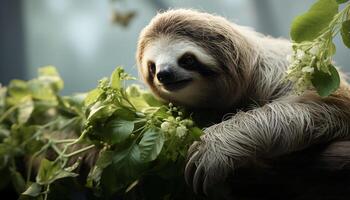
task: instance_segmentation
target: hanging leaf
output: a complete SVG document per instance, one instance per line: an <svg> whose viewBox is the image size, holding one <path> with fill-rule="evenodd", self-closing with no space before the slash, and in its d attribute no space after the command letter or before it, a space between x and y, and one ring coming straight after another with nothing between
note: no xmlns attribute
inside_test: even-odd
<svg viewBox="0 0 350 200"><path fill-rule="evenodd" d="M350 20L346 20L348 21L344 21L342 24L341 30L341 34L343 42L345 45L346 46L349 48L350 48Z"/></svg>
<svg viewBox="0 0 350 200"><path fill-rule="evenodd" d="M155 160L159 154L163 146L164 142L164 137L162 133L158 130L154 128L150 128L144 133L142 138L139 144L141 155L141 160L145 162L149 162Z"/></svg>
<svg viewBox="0 0 350 200"><path fill-rule="evenodd" d="M113 164L104 169L102 173L100 182L103 190L109 194L112 194L119 190L123 188L126 189L127 186L139 178L146 166L145 163L141 162L140 155L140 150L137 144L133 143L130 147L124 150L114 152L113 160Z"/></svg>
<svg viewBox="0 0 350 200"><path fill-rule="evenodd" d="M338 13L338 3L334 0L318 0L308 11L308 12L295 18L292 23L291 30L290 34L293 41L298 42L298 43L304 41L311 41L317 37L329 24L333 20L334 15Z"/></svg>
<svg viewBox="0 0 350 200"><path fill-rule="evenodd" d="M333 65L329 65L328 67L330 74L317 69L318 68L316 68L312 78L311 80L313 85L316 89L319 95L323 97L325 97L329 95L338 89L340 82L340 78L337 70Z"/></svg>

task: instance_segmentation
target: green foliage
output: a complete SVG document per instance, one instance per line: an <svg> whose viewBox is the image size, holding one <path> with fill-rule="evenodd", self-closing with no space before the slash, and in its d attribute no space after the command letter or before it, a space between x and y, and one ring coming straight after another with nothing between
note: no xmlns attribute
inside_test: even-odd
<svg viewBox="0 0 350 200"><path fill-rule="evenodd" d="M324 97L335 91L339 87L340 79L338 72L334 66L332 65L328 67L330 74L322 71L318 70L315 71L315 74L312 79L312 83L315 87L320 96Z"/></svg>
<svg viewBox="0 0 350 200"><path fill-rule="evenodd" d="M336 91L340 84L340 80L339 75L333 63L332 58L336 51L336 47L333 42L334 37L340 32L344 43L347 47L350 47L350 24L349 22L350 4L346 4L343 10L338 12L338 4L344 3L348 1L322 0L318 0L309 10L308 12L300 16L296 17L291 26L291 37L293 41L293 54L290 59L290 67L287 72L287 79L293 82L297 93L301 93L312 86L314 87L320 96L325 97Z"/></svg>
<svg viewBox="0 0 350 200"><path fill-rule="evenodd" d="M349 0L337 0L335 1L339 4L345 3Z"/></svg>
<svg viewBox="0 0 350 200"><path fill-rule="evenodd" d="M100 81L97 88L93 89L89 93L70 96L60 96L59 92L63 87L63 81L54 67L50 66L39 69L39 77L30 81L12 80L8 87L0 87L0 173L10 171L9 177L0 180L0 186L3 187L11 181L17 192L21 194L20 199L48 199L55 198L55 192L63 192L68 195L83 187L90 190L89 194L101 199L110 198L116 195L126 199L136 197L131 193L138 194L138 190L143 191L143 186L139 182L147 182L149 177L158 177L183 181L178 183L184 185L181 172L189 145L201 135L201 129L195 126L184 109L176 107L171 104L167 105L153 97L150 93L143 90L137 84L126 87L124 81L133 79L120 67L113 71L109 79L105 78ZM89 153L92 149L98 152L96 163L92 166L86 178L80 175L79 167L84 153ZM158 191L155 195L148 191L147 199L177 196L170 191ZM24 173L17 170L17 161L24 158L30 158L27 164L29 169ZM33 163L40 161L36 178L33 180ZM44 157L47 153L56 155L48 159ZM163 174L166 169L176 169L169 173ZM77 185L65 186L72 180ZM164 180L157 184L165 184Z"/></svg>
<svg viewBox="0 0 350 200"><path fill-rule="evenodd" d="M65 169L62 169L62 166L57 162L50 161L46 159L42 159L41 162L37 177L36 178L36 183L40 184L41 185L48 185L59 179L67 177L76 177L78 174L73 173Z"/></svg>
<svg viewBox="0 0 350 200"><path fill-rule="evenodd" d="M321 34L321 33L329 24L332 20L334 16L338 11L338 5L335 0L318 0L309 10L308 12L295 18L291 26L291 38L296 42L311 41Z"/></svg>
<svg viewBox="0 0 350 200"><path fill-rule="evenodd" d="M158 130L154 128L150 129L149 129L144 133L142 138L139 144L140 154L140 159L144 162L149 162L155 160L158 156L163 146L164 142L164 135Z"/></svg>
<svg viewBox="0 0 350 200"><path fill-rule="evenodd" d="M346 20L348 21L345 21L342 23L341 32L342 39L344 44L349 48L350 48L350 20Z"/></svg>

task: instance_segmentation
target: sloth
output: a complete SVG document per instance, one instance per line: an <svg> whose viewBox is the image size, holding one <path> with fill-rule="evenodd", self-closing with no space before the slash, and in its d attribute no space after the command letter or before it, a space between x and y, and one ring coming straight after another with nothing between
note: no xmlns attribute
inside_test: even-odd
<svg viewBox="0 0 350 200"><path fill-rule="evenodd" d="M251 29L234 24L222 17L193 10L177 9L157 14L145 28L140 33L137 49L136 60L141 77L155 95L165 101L184 106L191 109L206 110L224 119L205 129L200 141L193 143L188 152L188 158L185 170L185 179L195 192L206 194L211 187L217 183L225 181L236 169L255 161L274 158L304 149L312 145L337 140L344 140L349 138L350 120L350 102L349 87L345 79L341 78L340 88L330 96L321 98L313 88L297 95L293 90L293 83L284 79L289 64L287 56L292 54L292 47L291 42L285 39L277 39L258 33Z"/></svg>

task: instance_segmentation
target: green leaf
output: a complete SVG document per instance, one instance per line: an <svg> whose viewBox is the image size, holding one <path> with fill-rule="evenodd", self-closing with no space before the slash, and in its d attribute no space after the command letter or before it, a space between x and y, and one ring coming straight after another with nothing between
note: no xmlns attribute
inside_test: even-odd
<svg viewBox="0 0 350 200"><path fill-rule="evenodd" d="M112 74L110 80L111 78L111 87L114 89L120 89L121 87L121 74L125 72L124 71L123 68L119 67L115 69Z"/></svg>
<svg viewBox="0 0 350 200"><path fill-rule="evenodd" d="M158 130L154 128L150 128L144 133L142 138L139 144L141 157L141 160L145 162L149 162L155 160L159 154L162 149L164 142L165 139L164 138L163 134Z"/></svg>
<svg viewBox="0 0 350 200"><path fill-rule="evenodd" d="M329 95L335 91L339 88L340 80L340 78L337 69L332 65L330 65L328 66L330 74L327 73L317 69L316 67L315 70L315 71L311 80L313 85L316 89L319 95L323 97L325 97Z"/></svg>
<svg viewBox="0 0 350 200"><path fill-rule="evenodd" d="M33 100L29 97L30 98L26 98L26 99L23 103L22 102L18 108L18 115L17 117L18 123L22 124L27 122L29 119L34 109L34 104Z"/></svg>
<svg viewBox="0 0 350 200"><path fill-rule="evenodd" d="M36 178L36 182L40 184L47 184L51 183L54 177L54 174L57 173L60 169L59 165L55 164L53 164L55 163L46 159L42 159L40 165L38 173Z"/></svg>
<svg viewBox="0 0 350 200"><path fill-rule="evenodd" d="M317 37L329 24L332 20L334 16L338 11L338 5L335 0L318 0L308 11L308 12L295 18L292 23L291 27L291 31L290 33L291 37L294 41L299 43L303 41L311 41Z"/></svg>
<svg viewBox="0 0 350 200"><path fill-rule="evenodd" d="M92 121L103 118L107 118L113 114L116 109L116 107L112 105L103 105L99 102L97 102L90 108L90 112L87 119L88 121Z"/></svg>
<svg viewBox="0 0 350 200"><path fill-rule="evenodd" d="M87 95L84 101L85 106L88 106L96 102L100 96L103 92L101 89L97 88L95 89L90 91Z"/></svg>
<svg viewBox="0 0 350 200"><path fill-rule="evenodd" d="M349 0L336 0L337 3L340 4L347 2Z"/></svg>
<svg viewBox="0 0 350 200"><path fill-rule="evenodd" d="M109 142L111 145L121 143L125 141L130 136L133 131L134 127L134 122L120 119L113 119L106 124L105 129L104 131L106 136L108 136L109 140Z"/></svg>
<svg viewBox="0 0 350 200"><path fill-rule="evenodd" d="M35 197L40 195L42 188L42 186L37 183L33 183L27 188L28 189L21 194L24 195Z"/></svg>
<svg viewBox="0 0 350 200"><path fill-rule="evenodd" d="M42 83L43 82L47 83L52 86L53 89L57 92L63 89L64 85L64 83L59 74L54 66L44 66L46 67L39 68L38 72L39 76L38 80L39 79Z"/></svg>
<svg viewBox="0 0 350 200"><path fill-rule="evenodd" d="M131 109L123 108L119 108L114 112L114 116L115 116L122 119L126 120L131 121L135 120L136 118L135 112L130 110Z"/></svg>
<svg viewBox="0 0 350 200"><path fill-rule="evenodd" d="M46 184L50 184L54 182L55 180L64 178L69 177L75 177L79 175L65 170L61 168L59 163L47 160L48 159L42 159L36 179L36 181L37 183L42 185Z"/></svg>
<svg viewBox="0 0 350 200"><path fill-rule="evenodd" d="M48 85L38 80L32 80L28 82L28 87L30 91L33 98L38 100L49 101L57 101L56 95L52 88Z"/></svg>
<svg viewBox="0 0 350 200"><path fill-rule="evenodd" d="M140 150L138 146L134 143L127 148L121 151L115 151L113 158L113 164L104 169L102 173L100 182L103 190L110 194L112 194L124 188L125 189L130 184L139 178L146 167L145 163L141 162L140 157Z"/></svg>
<svg viewBox="0 0 350 200"><path fill-rule="evenodd" d="M14 170L10 170L11 172L11 180L14 187L18 194L22 193L25 189L25 183L24 179L20 173Z"/></svg>
<svg viewBox="0 0 350 200"><path fill-rule="evenodd" d="M203 136L203 131L199 128L197 127L193 127L189 129L189 130L191 134L192 135L196 138L194 139L199 139L202 134Z"/></svg>
<svg viewBox="0 0 350 200"><path fill-rule="evenodd" d="M9 105L15 105L21 102L26 97L31 95L31 93L26 82L21 80L16 80L16 79L11 81L8 87L8 92L9 96L6 101Z"/></svg>
<svg viewBox="0 0 350 200"><path fill-rule="evenodd" d="M145 101L146 101L149 106L158 107L162 106L163 105L165 104L161 101L157 99L150 93L143 93L142 96Z"/></svg>
<svg viewBox="0 0 350 200"><path fill-rule="evenodd" d="M348 21L344 21L342 24L341 30L341 34L343 42L345 45L346 46L349 48L350 48L350 20L346 20Z"/></svg>

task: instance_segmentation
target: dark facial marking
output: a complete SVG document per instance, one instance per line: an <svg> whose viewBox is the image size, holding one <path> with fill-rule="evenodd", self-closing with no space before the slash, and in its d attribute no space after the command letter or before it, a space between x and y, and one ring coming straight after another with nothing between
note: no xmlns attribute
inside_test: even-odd
<svg viewBox="0 0 350 200"><path fill-rule="evenodd" d="M199 61L194 54L188 52L184 54L178 59L178 65L183 68L191 71L195 71L199 73L204 76L212 76L217 74L217 73L204 64Z"/></svg>
<svg viewBox="0 0 350 200"><path fill-rule="evenodd" d="M148 63L147 64L150 77L154 77L156 71L156 67L154 62L152 61L148 61Z"/></svg>
<svg viewBox="0 0 350 200"><path fill-rule="evenodd" d="M152 61L148 61L147 64L148 72L148 76L145 77L147 77L146 79L147 83L151 86L152 89L154 86L154 84L153 84L156 68L155 63Z"/></svg>

